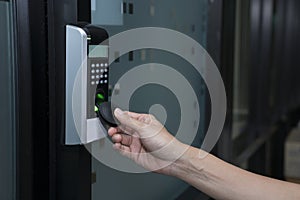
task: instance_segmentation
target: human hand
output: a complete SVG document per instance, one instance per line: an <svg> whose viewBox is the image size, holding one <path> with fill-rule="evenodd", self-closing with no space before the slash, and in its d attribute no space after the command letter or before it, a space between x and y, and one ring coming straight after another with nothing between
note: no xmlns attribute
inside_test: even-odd
<svg viewBox="0 0 300 200"><path fill-rule="evenodd" d="M113 147L123 155L131 159L146 169L170 175L173 163L184 153L187 148L187 146L178 141L175 137L170 134L158 120L156 120L154 116L146 114L141 114L130 112L124 112L117 108L113 113L120 123L120 126L116 128L110 128L108 132L109 136L111 136L114 143L115 143Z"/></svg>

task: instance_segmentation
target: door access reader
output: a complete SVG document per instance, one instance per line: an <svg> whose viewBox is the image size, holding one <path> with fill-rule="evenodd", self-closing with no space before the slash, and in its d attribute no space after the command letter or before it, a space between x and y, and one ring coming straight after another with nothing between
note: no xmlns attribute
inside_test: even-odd
<svg viewBox="0 0 300 200"><path fill-rule="evenodd" d="M87 24L80 24L78 25L67 25L66 28L66 108L65 145L72 145L85 144L104 138L106 135L106 130L99 120L96 113L98 108L94 105L108 101L108 85L109 63L108 53L109 51L108 36L107 32L102 28Z"/></svg>

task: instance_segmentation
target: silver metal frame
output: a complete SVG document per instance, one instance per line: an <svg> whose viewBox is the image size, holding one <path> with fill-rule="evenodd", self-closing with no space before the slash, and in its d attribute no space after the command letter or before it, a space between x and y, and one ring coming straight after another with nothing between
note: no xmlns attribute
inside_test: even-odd
<svg viewBox="0 0 300 200"><path fill-rule="evenodd" d="M105 137L105 129L102 125L97 118L91 119L87 119L87 57L88 53L87 44L87 35L84 30L78 27L71 25L67 25L66 28L66 117L66 125L65 129L66 133L65 138L65 144L70 145L74 145L85 144L101 139Z"/></svg>

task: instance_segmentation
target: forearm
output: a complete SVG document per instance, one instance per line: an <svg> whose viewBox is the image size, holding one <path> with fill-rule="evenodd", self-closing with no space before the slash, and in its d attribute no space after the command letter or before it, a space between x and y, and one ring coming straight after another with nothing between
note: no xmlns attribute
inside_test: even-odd
<svg viewBox="0 0 300 200"><path fill-rule="evenodd" d="M188 151L173 165L172 174L173 175L187 182L203 192L217 199L228 199L232 200L236 199L251 200L257 200L261 199L265 200L270 199L300 199L300 189L299 185L284 182L276 180L253 174L244 170L240 169L221 160L209 154L203 158L202 156L204 152L191 146Z"/></svg>

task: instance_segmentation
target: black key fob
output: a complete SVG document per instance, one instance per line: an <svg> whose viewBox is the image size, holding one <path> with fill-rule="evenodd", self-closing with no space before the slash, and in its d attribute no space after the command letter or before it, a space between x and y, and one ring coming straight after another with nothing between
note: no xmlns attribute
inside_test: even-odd
<svg viewBox="0 0 300 200"><path fill-rule="evenodd" d="M98 108L97 114L102 124L108 129L110 127L117 127L118 125L118 123L115 118L113 113L116 107L114 106L112 106L111 102L104 102L99 105L96 105Z"/></svg>

